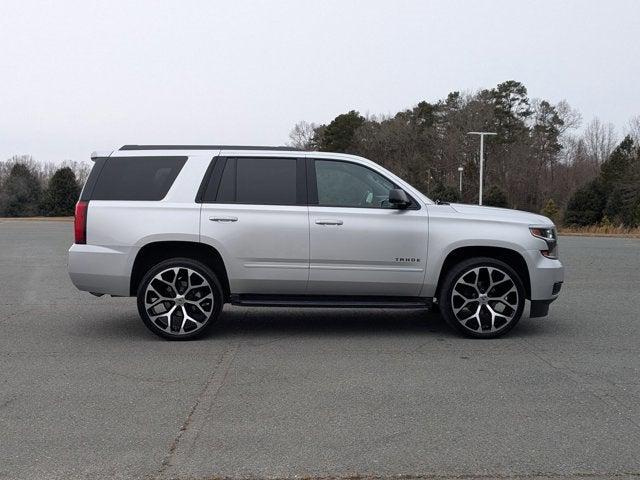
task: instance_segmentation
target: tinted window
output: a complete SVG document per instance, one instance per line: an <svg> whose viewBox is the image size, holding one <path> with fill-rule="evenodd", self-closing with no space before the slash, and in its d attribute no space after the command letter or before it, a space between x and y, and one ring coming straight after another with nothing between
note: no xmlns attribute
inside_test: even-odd
<svg viewBox="0 0 640 480"><path fill-rule="evenodd" d="M297 176L297 160L293 158L236 158L227 160L218 191L217 202L234 202L248 204L295 205L297 198L297 188L296 184Z"/></svg>
<svg viewBox="0 0 640 480"><path fill-rule="evenodd" d="M318 204L322 206L330 206L368 208L390 208L388 200L390 190L396 188L394 184L378 173L366 167L352 163L336 161L314 160L317 185Z"/></svg>
<svg viewBox="0 0 640 480"><path fill-rule="evenodd" d="M236 167L235 159L227 159L226 164L221 179L217 194L217 201L223 203L231 203L235 202Z"/></svg>
<svg viewBox="0 0 640 480"><path fill-rule="evenodd" d="M84 201L88 201L91 199L91 195L94 189L101 171L106 161L106 157L100 157L95 159L94 160L94 164L90 173L81 192L80 196L80 200Z"/></svg>
<svg viewBox="0 0 640 480"><path fill-rule="evenodd" d="M97 200L160 200L164 198L186 161L187 157L110 157L106 159L90 198Z"/></svg>

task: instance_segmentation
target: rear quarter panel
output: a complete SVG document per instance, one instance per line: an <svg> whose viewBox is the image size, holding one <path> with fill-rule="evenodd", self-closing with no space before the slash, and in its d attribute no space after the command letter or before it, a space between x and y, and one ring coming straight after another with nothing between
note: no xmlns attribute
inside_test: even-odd
<svg viewBox="0 0 640 480"><path fill-rule="evenodd" d="M140 201L90 200L87 218L87 245L74 245L70 251L69 269L72 276L79 280L79 287L86 290L92 287L93 291L118 295L129 295L129 282L134 261L140 248L150 243L169 240L199 242L200 204L195 202L196 193L212 156L191 156L185 164L164 199L157 201Z"/></svg>

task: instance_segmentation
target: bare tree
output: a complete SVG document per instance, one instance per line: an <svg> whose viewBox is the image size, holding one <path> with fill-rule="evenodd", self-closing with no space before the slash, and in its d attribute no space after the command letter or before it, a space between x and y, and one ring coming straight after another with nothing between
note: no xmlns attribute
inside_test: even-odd
<svg viewBox="0 0 640 480"><path fill-rule="evenodd" d="M617 136L613 124L609 123L603 123L599 118L595 117L587 126L584 132L583 138L587 155L596 168L600 166L609 156L617 144Z"/></svg>
<svg viewBox="0 0 640 480"><path fill-rule="evenodd" d="M93 166L93 162L81 161L70 160L66 160L57 166L56 170L65 167L69 167L74 173L77 181L80 187L82 187L86 181Z"/></svg>
<svg viewBox="0 0 640 480"><path fill-rule="evenodd" d="M563 99L554 107L559 117L563 122L563 125L559 129L561 137L567 133L568 131L576 129L580 127L582 123L582 115L578 110L571 107L567 101Z"/></svg>
<svg viewBox="0 0 640 480"><path fill-rule="evenodd" d="M314 144L313 140L317 126L315 123L311 123L304 121L299 121L289 133L289 141L286 145L303 150L310 150L314 149Z"/></svg>
<svg viewBox="0 0 640 480"><path fill-rule="evenodd" d="M629 120L628 125L628 134L635 140L636 144L640 144L640 115L638 115Z"/></svg>
<svg viewBox="0 0 640 480"><path fill-rule="evenodd" d="M0 186L15 164L23 164L27 166L29 170L33 172L42 181L44 178L42 170L42 165L33 159L33 157L29 155L15 155L4 161L0 161Z"/></svg>

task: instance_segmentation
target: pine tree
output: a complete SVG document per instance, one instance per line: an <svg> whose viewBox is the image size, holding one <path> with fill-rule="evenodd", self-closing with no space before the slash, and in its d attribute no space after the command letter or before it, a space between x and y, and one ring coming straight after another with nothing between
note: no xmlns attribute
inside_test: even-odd
<svg viewBox="0 0 640 480"><path fill-rule="evenodd" d="M625 179L634 160L635 148L633 140L630 136L626 136L624 140L617 146L606 161L602 164L601 171L601 177L606 186L611 187Z"/></svg>
<svg viewBox="0 0 640 480"><path fill-rule="evenodd" d="M352 110L345 114L338 115L329 125L316 128L317 134L314 138L314 143L316 143L321 151L342 152L347 152L351 146L355 132L358 128L364 124L365 120L357 111Z"/></svg>
<svg viewBox="0 0 640 480"><path fill-rule="evenodd" d="M79 187L74 173L68 166L57 170L51 178L44 194L43 209L44 214L50 216L71 216L74 212L74 207L79 194Z"/></svg>
<svg viewBox="0 0 640 480"><path fill-rule="evenodd" d="M518 81L510 80L499 84L489 92L494 106L495 127L498 134L497 141L503 143L512 143L527 131L526 121L533 113L530 106L526 87Z"/></svg>
<svg viewBox="0 0 640 480"><path fill-rule="evenodd" d="M553 199L549 199L546 204L544 208L542 209L541 213L550 219L555 223L559 222L558 221L558 216L559 210L556 204Z"/></svg>
<svg viewBox="0 0 640 480"><path fill-rule="evenodd" d="M602 164L600 177L608 195L605 210L605 214L616 222L629 226L637 226L635 209L640 200L640 149L628 135L615 149L607 160Z"/></svg>
<svg viewBox="0 0 640 480"><path fill-rule="evenodd" d="M504 191L497 186L493 186L489 188L484 196L483 201L484 205L489 206L505 208L509 208L508 200Z"/></svg>
<svg viewBox="0 0 640 480"><path fill-rule="evenodd" d="M34 172L24 163L15 163L12 168L2 187L2 214L9 217L34 216L40 214L40 204L42 193L40 182Z"/></svg>
<svg viewBox="0 0 640 480"><path fill-rule="evenodd" d="M439 181L430 192L430 196L434 201L449 202L456 202L460 201L460 197L458 189L449 185L445 185Z"/></svg>
<svg viewBox="0 0 640 480"><path fill-rule="evenodd" d="M570 225L585 226L594 225L600 222L603 216L607 200L606 192L602 182L596 179L576 191L570 199L568 203L565 215L565 224Z"/></svg>

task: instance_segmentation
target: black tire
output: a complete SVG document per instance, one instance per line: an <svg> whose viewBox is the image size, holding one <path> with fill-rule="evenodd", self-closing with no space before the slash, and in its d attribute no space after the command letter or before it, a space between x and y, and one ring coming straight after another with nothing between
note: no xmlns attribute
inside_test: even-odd
<svg viewBox="0 0 640 480"><path fill-rule="evenodd" d="M202 335L219 317L224 302L223 292L219 281L214 272L204 264L188 258L172 258L159 263L148 270L139 285L137 293L137 303L139 314L147 328L160 337L171 340L190 340ZM156 315L151 315L159 309L166 312ZM162 296L156 292L156 288L163 289ZM211 294L211 304L209 305L209 289ZM172 277L171 269L175 269ZM188 282L185 290L185 282ZM151 304L147 304L147 299Z"/></svg>
<svg viewBox="0 0 640 480"><path fill-rule="evenodd" d="M459 262L446 273L439 293L438 302L442 316L451 327L468 337L479 338L496 338L509 332L520 320L526 303L524 286L522 280L515 270L501 260L485 257L476 257ZM502 289L507 290L501 300L496 300ZM473 282L475 277L476 286L470 285L465 282ZM487 274L490 284L486 286ZM458 316L463 317L460 321ZM507 322L506 317L510 318Z"/></svg>

